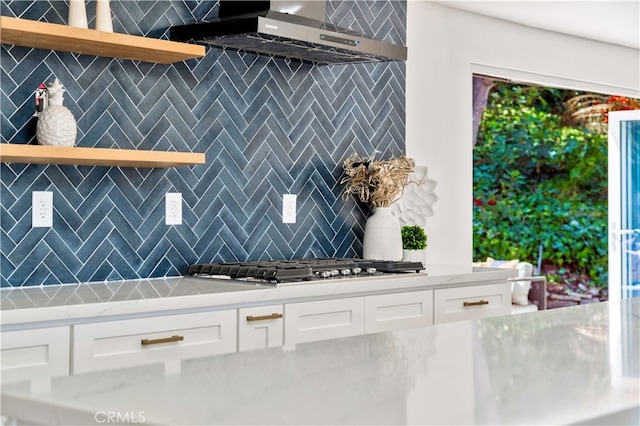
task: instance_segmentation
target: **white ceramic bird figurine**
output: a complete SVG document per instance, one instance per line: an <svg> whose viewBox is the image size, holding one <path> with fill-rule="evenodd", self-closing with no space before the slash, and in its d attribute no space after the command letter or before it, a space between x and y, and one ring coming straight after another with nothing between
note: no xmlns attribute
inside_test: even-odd
<svg viewBox="0 0 640 426"><path fill-rule="evenodd" d="M64 146L71 147L75 145L77 133L77 125L74 117L70 110L63 105L65 88L57 78L52 82L47 84L48 106L39 114L36 129L36 137L39 144L51 146Z"/></svg>

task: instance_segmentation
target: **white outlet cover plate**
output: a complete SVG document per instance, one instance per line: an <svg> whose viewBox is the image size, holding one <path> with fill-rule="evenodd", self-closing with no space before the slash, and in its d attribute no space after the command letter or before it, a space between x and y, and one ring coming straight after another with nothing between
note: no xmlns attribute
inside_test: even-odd
<svg viewBox="0 0 640 426"><path fill-rule="evenodd" d="M165 225L182 225L182 193L167 193L165 199Z"/></svg>
<svg viewBox="0 0 640 426"><path fill-rule="evenodd" d="M49 191L32 191L32 227L53 227L53 192Z"/></svg>
<svg viewBox="0 0 640 426"><path fill-rule="evenodd" d="M282 210L283 223L296 223L296 194L283 194L283 212Z"/></svg>

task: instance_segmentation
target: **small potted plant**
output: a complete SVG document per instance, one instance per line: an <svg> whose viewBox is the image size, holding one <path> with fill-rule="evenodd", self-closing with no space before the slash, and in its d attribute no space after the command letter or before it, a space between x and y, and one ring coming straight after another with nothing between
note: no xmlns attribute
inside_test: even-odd
<svg viewBox="0 0 640 426"><path fill-rule="evenodd" d="M425 250L427 246L427 236L423 228L417 225L406 225L401 228L401 234L403 250L403 261L417 261L425 263Z"/></svg>

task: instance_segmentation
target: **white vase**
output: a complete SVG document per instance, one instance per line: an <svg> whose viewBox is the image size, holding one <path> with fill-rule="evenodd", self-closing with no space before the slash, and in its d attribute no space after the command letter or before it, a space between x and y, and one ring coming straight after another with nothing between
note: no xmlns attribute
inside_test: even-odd
<svg viewBox="0 0 640 426"><path fill-rule="evenodd" d="M370 260L385 260L398 261L402 260L402 241L400 227L398 220L392 215L390 207L376 207L373 215L368 218L366 222L363 243L363 258Z"/></svg>
<svg viewBox="0 0 640 426"><path fill-rule="evenodd" d="M101 31L109 32L113 32L113 28L111 12L110 7L110 0L97 0L96 7L96 12L95 29Z"/></svg>
<svg viewBox="0 0 640 426"><path fill-rule="evenodd" d="M411 262L421 262L425 267L426 261L426 249L418 250L409 250L403 249L403 256L401 260Z"/></svg>
<svg viewBox="0 0 640 426"><path fill-rule="evenodd" d="M85 4L85 0L70 0L69 2L68 21L68 25L81 28L88 28L86 9Z"/></svg>

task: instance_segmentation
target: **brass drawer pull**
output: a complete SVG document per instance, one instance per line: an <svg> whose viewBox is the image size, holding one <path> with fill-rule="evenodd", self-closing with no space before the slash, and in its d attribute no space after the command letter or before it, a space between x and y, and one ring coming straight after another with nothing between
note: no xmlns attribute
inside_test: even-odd
<svg viewBox="0 0 640 426"><path fill-rule="evenodd" d="M148 345L166 343L172 342L183 341L185 337L177 335L173 335L173 336L165 338L155 339L142 339L141 341L141 345Z"/></svg>
<svg viewBox="0 0 640 426"><path fill-rule="evenodd" d="M246 319L248 321L257 321L275 319L283 318L283 314L275 313L273 313L269 315L259 316L247 316Z"/></svg>
<svg viewBox="0 0 640 426"><path fill-rule="evenodd" d="M464 307L474 306L487 305L489 304L489 301L483 300L479 300L481 301L473 302L466 302L466 300L463 304Z"/></svg>

